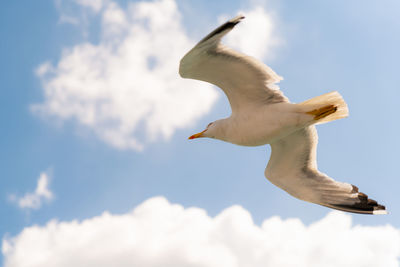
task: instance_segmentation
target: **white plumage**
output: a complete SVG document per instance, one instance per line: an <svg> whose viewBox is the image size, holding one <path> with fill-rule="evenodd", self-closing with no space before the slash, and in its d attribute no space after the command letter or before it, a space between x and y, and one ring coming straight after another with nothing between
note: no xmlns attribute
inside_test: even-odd
<svg viewBox="0 0 400 267"><path fill-rule="evenodd" d="M318 171L316 160L317 133L314 125L346 117L348 116L348 107L338 92L333 92L322 95L298 104L290 103L275 83L279 82L282 78L276 74L273 70L261 62L251 57L238 52L222 44L220 39L245 17L239 16L230 20L216 29L204 38L181 59L179 72L182 77L205 81L218 86L225 92L231 105L232 113L229 118L221 119L209 124L205 130L189 138L209 137L244 146L254 146L270 144L272 149L271 156L265 171L265 176L275 185L283 189L293 196L300 199L332 208L351 212L369 214L379 214L386 213L385 207L370 199L351 184L339 182Z"/></svg>

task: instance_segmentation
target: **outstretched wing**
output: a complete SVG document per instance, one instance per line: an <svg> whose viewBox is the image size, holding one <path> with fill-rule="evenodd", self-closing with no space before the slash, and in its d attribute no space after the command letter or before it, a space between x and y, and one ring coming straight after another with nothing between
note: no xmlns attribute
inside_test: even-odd
<svg viewBox="0 0 400 267"><path fill-rule="evenodd" d="M378 204L375 200L369 199L367 195L358 191L356 186L346 183L339 182L318 171L316 161L316 149L318 138L316 130L314 126L309 126L298 131L271 144L272 151L271 156L264 174L272 183L286 191L294 197L310 202L336 209L349 212L367 214L386 214L385 206Z"/></svg>
<svg viewBox="0 0 400 267"><path fill-rule="evenodd" d="M244 106L249 105L274 103L283 102L288 102L288 100L274 83L279 82L282 78L276 74L273 70L261 62L251 57L238 52L222 44L220 39L231 30L245 17L239 16L230 20L216 29L204 38L180 60L179 74L184 78L190 78L208 82L218 86L224 91L228 98L233 112Z"/></svg>

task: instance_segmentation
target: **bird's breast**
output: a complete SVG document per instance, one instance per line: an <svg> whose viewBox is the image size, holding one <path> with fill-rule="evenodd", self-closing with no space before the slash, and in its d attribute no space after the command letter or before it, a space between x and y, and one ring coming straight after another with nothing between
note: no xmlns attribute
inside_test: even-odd
<svg viewBox="0 0 400 267"><path fill-rule="evenodd" d="M268 107L266 108L240 114L233 117L226 135L226 141L239 145L246 146L258 146L268 144L289 134L299 129L299 115L295 112L293 112L289 109L285 109L273 107Z"/></svg>

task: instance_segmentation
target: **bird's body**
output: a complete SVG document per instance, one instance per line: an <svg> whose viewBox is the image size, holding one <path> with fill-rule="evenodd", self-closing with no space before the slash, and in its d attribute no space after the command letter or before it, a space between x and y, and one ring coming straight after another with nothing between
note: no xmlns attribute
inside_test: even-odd
<svg viewBox="0 0 400 267"><path fill-rule="evenodd" d="M283 94L275 84L282 79L271 69L260 61L226 47L221 42L221 38L245 17L239 16L222 25L205 37L181 59L179 72L182 77L205 81L218 86L226 93L232 109L232 113L230 117L210 123L205 130L189 138L208 137L244 146L257 146L270 144L272 149L271 157L265 171L265 176L275 185L283 189L293 196L306 201L341 210L358 213L370 214L385 213L385 207L370 199L351 184L338 182L317 170L316 158L317 134L314 125L340 119L348 116L348 107L338 92L333 92L313 98L298 104L292 103Z"/></svg>
<svg viewBox="0 0 400 267"><path fill-rule="evenodd" d="M289 103L284 102L267 105L250 106L238 113L234 113L228 118L219 121L219 125L223 130L223 134L218 137L218 139L235 144L245 146L258 146L270 143L303 127L312 121L313 116L301 112L301 108ZM276 114L280 114L278 119L276 118Z"/></svg>

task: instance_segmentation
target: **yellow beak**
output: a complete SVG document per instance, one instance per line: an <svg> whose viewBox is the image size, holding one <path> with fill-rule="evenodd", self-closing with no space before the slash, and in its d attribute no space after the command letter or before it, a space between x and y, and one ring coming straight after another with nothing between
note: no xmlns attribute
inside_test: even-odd
<svg viewBox="0 0 400 267"><path fill-rule="evenodd" d="M188 139L193 139L197 138L204 137L203 134L207 129L205 130L201 131L203 132L197 133L189 137Z"/></svg>

